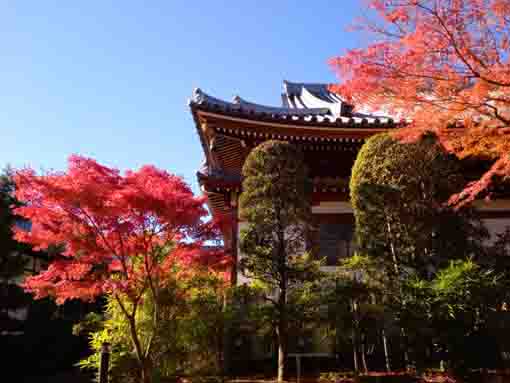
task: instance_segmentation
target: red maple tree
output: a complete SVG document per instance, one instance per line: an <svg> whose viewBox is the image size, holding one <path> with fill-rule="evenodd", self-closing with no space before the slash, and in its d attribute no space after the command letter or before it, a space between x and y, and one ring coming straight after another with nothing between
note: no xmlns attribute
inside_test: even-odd
<svg viewBox="0 0 510 383"><path fill-rule="evenodd" d="M92 300L100 294L112 294L129 324L130 332L144 383L150 381L149 355L151 350L152 337L143 345L137 327L137 313L145 295L149 293L154 301L152 315L155 327L159 317L158 304L158 294L165 281L165 277L176 261L183 263L203 262L211 266L224 265L225 259L220 251L203 250L204 241L216 238L218 234L216 223L204 221L208 214L202 197L195 197L190 188L181 178L151 166L145 166L137 171L127 171L123 176L118 170L101 165L91 159L78 156L70 156L68 171L39 175L30 169L18 171L14 178L16 183L16 197L25 204L15 210L17 214L31 221L32 227L30 231L17 230L16 235L17 240L33 245L35 249L46 249L57 246L60 250L49 265L48 269L35 276L26 279L24 286L38 298L52 296L60 303L70 299Z"/></svg>
<svg viewBox="0 0 510 383"><path fill-rule="evenodd" d="M330 65L340 78L341 83L331 88L355 104L386 111L412 120L412 124L406 129L396 132L396 136L403 140L412 140L426 130L433 130L439 135L446 149L460 157L477 156L494 160L494 165L481 179L471 184L459 194L452 197L451 203L460 206L471 201L487 191L495 179L507 178L510 173L510 161L507 154L510 149L510 137L508 128L510 124L510 2L506 0L371 0L367 2L374 11L373 18L362 19L356 26L369 33L374 43L365 48L350 50L346 54L330 59ZM453 126L463 127L454 131Z"/></svg>

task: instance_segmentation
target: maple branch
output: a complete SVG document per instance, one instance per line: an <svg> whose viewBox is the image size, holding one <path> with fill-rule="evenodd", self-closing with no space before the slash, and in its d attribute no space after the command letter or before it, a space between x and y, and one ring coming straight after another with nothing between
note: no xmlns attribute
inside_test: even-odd
<svg viewBox="0 0 510 383"><path fill-rule="evenodd" d="M126 260L128 257L126 253L125 252L124 242L121 234L118 230L117 232L119 237L119 241L121 245L121 249L122 255L116 257L120 260L123 271L126 279L129 279L129 271L127 265Z"/></svg>
<svg viewBox="0 0 510 383"><path fill-rule="evenodd" d="M444 21L437 12L417 2L417 6L423 9L428 12L435 17L445 32L457 56L466 66L473 74L477 78L479 78L488 83L494 85L505 87L510 87L510 83L505 83L496 81L485 77L471 65L460 51L455 38L451 32L445 24ZM481 65L486 68L485 64Z"/></svg>
<svg viewBox="0 0 510 383"><path fill-rule="evenodd" d="M138 304L139 298L133 304L133 309L131 315L127 310L127 309L122 302L118 294L114 294L115 299L122 311L128 320L130 330L131 340L135 348L136 354L139 362L142 363L145 358L141 344L138 336L136 320L136 312Z"/></svg>
<svg viewBox="0 0 510 383"><path fill-rule="evenodd" d="M135 316L135 314L131 315L127 312L127 310L122 303L121 300L116 293L114 296L122 311L126 316L128 320L130 330L131 340L135 348L137 358L140 364L142 364L146 358L143 352L138 335L137 330L137 326ZM136 305L134 305L134 313L136 313Z"/></svg>
<svg viewBox="0 0 510 383"><path fill-rule="evenodd" d="M493 116L497 119L502 122L506 125L510 125L510 120L505 118L499 114L499 109L495 106L488 103L486 103L483 105L493 110L494 111Z"/></svg>
<svg viewBox="0 0 510 383"><path fill-rule="evenodd" d="M113 295L116 301L124 315L129 318L131 316L128 312L126 308L122 302L122 301L117 293L113 294Z"/></svg>
<svg viewBox="0 0 510 383"><path fill-rule="evenodd" d="M116 252L116 251L107 240L104 235L102 231L96 223L80 205L78 205L78 209L82 212L92 225L96 232L103 241L105 244L115 256L118 256Z"/></svg>
<svg viewBox="0 0 510 383"><path fill-rule="evenodd" d="M510 99L504 98L495 97L491 96L488 96L488 100L491 101L500 102L502 103L509 104L509 108L510 106Z"/></svg>
<svg viewBox="0 0 510 383"><path fill-rule="evenodd" d="M121 250L123 257L125 254L125 248L124 243L121 232L118 230L116 230L117 233L119 238L119 242L121 246Z"/></svg>
<svg viewBox="0 0 510 383"><path fill-rule="evenodd" d="M148 255L144 253L144 262L146 270L146 276L152 296L153 300L153 320L152 327L153 325L153 330L150 335L147 343L145 351L145 355L148 356L153 342L153 340L156 334L156 330L159 317L159 295L153 280L151 271L149 268Z"/></svg>

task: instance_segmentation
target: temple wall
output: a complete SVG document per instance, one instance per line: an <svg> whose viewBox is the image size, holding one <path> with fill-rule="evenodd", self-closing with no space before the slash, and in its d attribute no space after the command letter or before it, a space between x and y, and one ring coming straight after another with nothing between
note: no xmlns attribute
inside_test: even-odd
<svg viewBox="0 0 510 383"><path fill-rule="evenodd" d="M475 204L476 209L481 212L483 218L482 221L486 226L489 231L491 236L490 241L491 242L497 239L497 235L505 231L506 227L510 226L510 200L495 200L491 201L477 201Z"/></svg>
<svg viewBox="0 0 510 383"><path fill-rule="evenodd" d="M491 234L490 241L494 241L497 235L505 230L507 226L510 227L510 200L496 200L487 202L483 201L475 203L475 207L480 211L484 218L482 220ZM346 216L353 213L352 207L348 201L341 201L337 202L329 201L323 201L312 206L312 214L315 216L329 217L340 216ZM238 271L238 284L244 284L250 281L245 277ZM247 222L240 221L238 224L238 235ZM324 271L332 271L336 268L333 266L323 266ZM237 241L239 260L242 256L239 246L239 241Z"/></svg>
<svg viewBox="0 0 510 383"><path fill-rule="evenodd" d="M490 242L492 242L497 238L497 234L504 232L507 227L510 227L510 217L508 218L504 218L484 219L482 220L491 234L491 237Z"/></svg>

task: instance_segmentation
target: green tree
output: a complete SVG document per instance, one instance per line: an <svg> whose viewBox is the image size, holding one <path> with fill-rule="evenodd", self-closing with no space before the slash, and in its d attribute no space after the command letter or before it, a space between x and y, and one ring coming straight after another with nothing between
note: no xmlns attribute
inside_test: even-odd
<svg viewBox="0 0 510 383"><path fill-rule="evenodd" d="M391 371L390 358L386 336L387 330L392 330L388 309L385 303L385 294L387 282L385 273L380 271L380 263L377 259L356 254L350 258L344 259L334 276L335 282L335 288L330 291L331 299L330 316L333 320L332 328L337 334L338 341L347 337L352 346L354 370L367 372L369 368L366 355L369 348L374 349L378 346L382 346L386 368Z"/></svg>
<svg viewBox="0 0 510 383"><path fill-rule="evenodd" d="M138 335L143 342L152 337L154 343L150 354L153 380L179 375L206 374L219 374L221 367L222 340L224 323L229 317L224 311L222 296L226 284L221 275L196 268L190 276L183 272L183 267L176 264L172 272L168 274L167 283L158 293L158 303L161 314L154 329L152 321L153 296L148 293L144 295L138 315ZM139 380L139 372L128 325L119 306L112 295L107 295L104 315L92 313L87 318L74 328L74 333L79 334L85 332L89 334L90 346L93 352L90 356L81 360L79 365L84 369L98 372L101 348L103 342L111 343L111 354L110 375L112 382L135 382ZM129 306L127 299L124 304Z"/></svg>
<svg viewBox="0 0 510 383"><path fill-rule="evenodd" d="M422 317L427 316L427 335L425 339L429 339L442 362L447 361L448 365L458 371L466 368L497 367L499 357L494 339L496 329L498 324L502 324L501 319L509 320L502 309L502 303L507 295L504 286L506 282L504 274L495 271L487 265L479 264L470 259L457 259L451 261L448 265L437 272L432 280L426 280L415 278L407 280L405 286L408 298L407 316ZM474 344L484 348L484 353L490 360L471 351Z"/></svg>
<svg viewBox="0 0 510 383"><path fill-rule="evenodd" d="M278 348L278 381L283 381L287 351L290 307L290 297L302 294L295 291L303 288L306 283L314 281L317 277L319 263L315 261L306 253L305 242L310 220L310 191L307 174L302 152L295 146L289 143L280 141L267 141L251 151L243 167L243 192L240 198L240 214L247 223L240 236L240 246L242 253L240 261L240 270L255 284L262 287L264 300L273 306L274 319Z"/></svg>
<svg viewBox="0 0 510 383"><path fill-rule="evenodd" d="M462 188L465 183L465 179L462 174L460 161L445 151L431 132L416 143L400 143L387 134L382 134L371 137L361 149L352 170L350 190L356 223L356 235L359 247L364 253L389 258L396 273L403 273L406 266L412 267L425 276L440 265L444 258L461 257L478 249L479 239L485 234L467 212L454 211L446 204L450 195Z"/></svg>
<svg viewBox="0 0 510 383"><path fill-rule="evenodd" d="M20 330L23 322L12 315L10 313L23 308L29 303L29 299L16 282L20 282L23 277L24 267L28 261L22 254L30 250L28 246L24 246L14 240L13 235L12 228L16 221L16 217L12 212L12 208L19 204L14 197L14 184L11 178L10 170L6 169L0 176L0 278L2 298L0 300L0 328L9 332Z"/></svg>
<svg viewBox="0 0 510 383"><path fill-rule="evenodd" d="M351 196L356 223L356 236L360 252L376 259L380 262L387 276L387 302L401 328L401 346L405 365L410 363L408 352L413 349L413 342L425 338L420 331L425 329L426 313L413 304L413 289L407 288L408 280L433 280L437 271L447 266L452 259L465 259L470 255L483 253L482 241L488 233L469 210L457 211L450 208L447 203L449 197L463 187L466 181L462 174L460 161L443 149L434 134L430 133L413 143L400 143L387 134L377 135L369 139L361 149L354 165L350 184ZM414 342L414 349L422 347Z"/></svg>

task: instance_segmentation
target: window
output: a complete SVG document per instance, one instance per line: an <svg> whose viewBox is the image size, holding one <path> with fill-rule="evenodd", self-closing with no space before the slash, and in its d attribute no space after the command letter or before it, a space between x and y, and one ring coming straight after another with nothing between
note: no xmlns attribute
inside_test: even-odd
<svg viewBox="0 0 510 383"><path fill-rule="evenodd" d="M326 265L336 265L339 259L351 256L353 252L352 240L353 236L353 225L349 223L341 224L343 223L321 223L319 226L319 258L326 258Z"/></svg>

